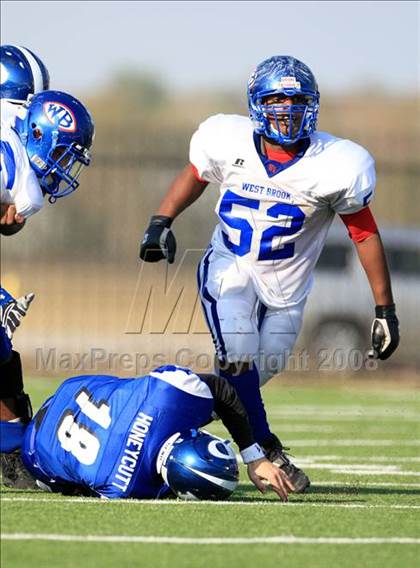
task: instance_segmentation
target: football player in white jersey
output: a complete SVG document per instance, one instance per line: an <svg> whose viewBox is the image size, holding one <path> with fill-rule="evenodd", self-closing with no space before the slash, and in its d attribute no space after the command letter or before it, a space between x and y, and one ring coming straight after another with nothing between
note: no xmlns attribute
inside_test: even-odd
<svg viewBox="0 0 420 568"><path fill-rule="evenodd" d="M8 115L3 119L2 113L1 146L1 203L3 222L0 226L0 232L5 235L14 234L23 227L23 222L42 208L45 195L52 202L74 191L79 185L78 178L83 167L91 163L90 149L94 134L94 127L92 119L86 107L72 95L59 91L44 91L33 96L24 105L11 124Z"/></svg>
<svg viewBox="0 0 420 568"><path fill-rule="evenodd" d="M305 303L312 284L312 273L321 252L334 215L340 215L348 229L368 278L376 305L376 316L372 328L372 355L385 360L398 347L399 333L388 269L381 240L369 206L375 190L374 160L364 148L352 142L316 130L319 105L319 93L315 77L305 64L291 56L274 56L259 64L248 82L249 117L219 114L204 121L192 137L190 147L190 162L174 181L147 229L141 246L140 257L152 263L166 257L169 263L174 261L176 242L170 227L174 219L199 197L209 183L217 183L221 190L216 209L219 219L210 244L199 266L198 279L203 307L216 349L220 372L236 389L249 415L256 439L265 450L267 457L288 473L298 492L310 486L308 477L289 461L278 438L270 431L259 387L284 367L300 331Z"/></svg>
<svg viewBox="0 0 420 568"><path fill-rule="evenodd" d="M48 70L40 58L28 48L15 45L0 45L0 88L1 122L2 131L7 126L13 127L17 116L24 117L27 110L22 106L30 96L38 92L49 89L50 79ZM2 204L0 219L0 225L9 227L4 228L3 234L13 234L23 227L25 220L23 215L17 215L15 204ZM14 225L13 229L9 225Z"/></svg>

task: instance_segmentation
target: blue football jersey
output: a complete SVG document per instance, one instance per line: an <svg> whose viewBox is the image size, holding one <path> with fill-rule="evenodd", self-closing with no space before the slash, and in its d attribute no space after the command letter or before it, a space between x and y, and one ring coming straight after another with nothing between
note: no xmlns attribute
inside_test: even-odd
<svg viewBox="0 0 420 568"><path fill-rule="evenodd" d="M198 376L189 370L174 366L159 367L143 378L126 379L110 376L79 376L66 380L52 397L46 401L29 425L26 432L22 452L24 463L33 476L54 490L61 490L75 486L83 488L92 494L112 498L155 498L164 494L168 490L156 469L156 459L162 445L172 434L192 428L199 428L211 420L214 402L210 389Z"/></svg>

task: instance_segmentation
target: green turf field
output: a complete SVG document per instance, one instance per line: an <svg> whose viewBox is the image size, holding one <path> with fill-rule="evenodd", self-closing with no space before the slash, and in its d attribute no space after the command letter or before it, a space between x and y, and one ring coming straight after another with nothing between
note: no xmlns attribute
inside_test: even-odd
<svg viewBox="0 0 420 568"><path fill-rule="evenodd" d="M4 490L1 501L1 567L101 567L162 566L267 568L272 567L414 567L420 564L420 390L360 382L356 384L343 382L335 386L271 385L264 391L273 429L290 446L296 462L302 466L312 479L311 491L303 496L292 496L288 504L280 504L271 493L263 497L248 483L244 470L240 487L228 503L208 503L113 501L64 497L40 492ZM45 380L27 381L34 404L38 405L53 389L56 382ZM218 423L207 429L223 436L223 427Z"/></svg>

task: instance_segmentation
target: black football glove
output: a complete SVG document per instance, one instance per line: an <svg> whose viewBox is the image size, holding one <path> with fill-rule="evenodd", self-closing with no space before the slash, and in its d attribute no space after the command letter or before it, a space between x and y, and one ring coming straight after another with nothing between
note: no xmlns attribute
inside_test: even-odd
<svg viewBox="0 0 420 568"><path fill-rule="evenodd" d="M156 262L162 259L166 258L171 265L174 262L176 250L176 241L173 233L170 229L172 221L170 217L159 215L151 217L150 223L145 233L140 249L140 258L147 262Z"/></svg>
<svg viewBox="0 0 420 568"><path fill-rule="evenodd" d="M399 329L399 323L395 309L395 303L387 306L375 306L375 318L372 324L371 333L372 350L369 352L368 356L372 358L384 360L390 357L393 352L397 349L400 340Z"/></svg>

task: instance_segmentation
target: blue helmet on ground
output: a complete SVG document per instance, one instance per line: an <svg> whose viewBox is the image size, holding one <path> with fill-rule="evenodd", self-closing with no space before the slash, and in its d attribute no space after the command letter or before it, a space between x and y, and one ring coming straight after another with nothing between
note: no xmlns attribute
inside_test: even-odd
<svg viewBox="0 0 420 568"><path fill-rule="evenodd" d="M167 440L160 450L157 462L157 470L162 476L165 482L178 497L185 500L220 500L227 499L236 488L239 480L239 471L235 454L229 443L204 432L195 430L190 430L182 433L177 433Z"/></svg>
<svg viewBox="0 0 420 568"><path fill-rule="evenodd" d="M33 96L27 104L27 112L25 118L16 118L15 129L25 147L30 162L39 180L41 187L45 193L49 194L52 202L75 191L79 185L78 178L83 167L89 165L91 160L90 150L94 135L94 124L90 114L84 105L72 95L59 91L44 91Z"/></svg>
<svg viewBox="0 0 420 568"><path fill-rule="evenodd" d="M2 45L0 48L1 64L0 71L0 95L1 99L7 99L12 102L21 103L26 101L29 95L45 90L49 89L50 77L47 69L43 62L31 51L24 47L13 45Z"/></svg>
<svg viewBox="0 0 420 568"><path fill-rule="evenodd" d="M311 70L305 64L291 56L274 56L259 64L249 79L247 92L250 117L254 123L255 131L276 144L292 144L301 139L309 137L316 129L319 106L319 95L317 82ZM281 96L293 98L293 104L281 104ZM280 102L270 102L270 98L275 100L275 95L280 96Z"/></svg>

